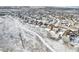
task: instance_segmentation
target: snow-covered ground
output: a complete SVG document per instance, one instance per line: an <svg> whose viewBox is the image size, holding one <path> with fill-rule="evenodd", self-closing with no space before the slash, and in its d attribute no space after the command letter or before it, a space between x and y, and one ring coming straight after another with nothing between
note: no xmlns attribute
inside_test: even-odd
<svg viewBox="0 0 79 59"><path fill-rule="evenodd" d="M26 27L21 23L20 23L18 18L14 18L10 16L2 16L4 17L0 17L0 47L1 51L54 51L53 48L52 48L47 44L49 43L46 43L40 35L33 31L29 29L29 25L28 27Z"/></svg>
<svg viewBox="0 0 79 59"><path fill-rule="evenodd" d="M33 25L29 24L27 24L23 25L19 20L20 20L20 18L9 16L8 15L0 17L0 51L7 51L5 52L9 51L13 52L13 51L17 52L18 51L22 52L20 51L25 51L30 52L28 51L34 52L38 51L39 52L48 52L46 51L50 52L51 50L53 52L60 51L58 52L63 51L76 51L76 49L68 48L63 44L62 40L56 41L52 39L57 39L55 38L49 38L51 37L50 34L51 36L50 32L49 32L43 28L41 28L38 26Z"/></svg>

